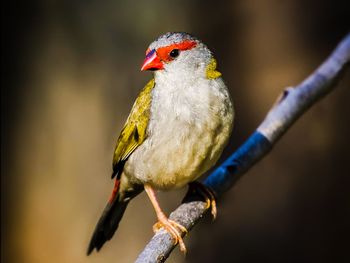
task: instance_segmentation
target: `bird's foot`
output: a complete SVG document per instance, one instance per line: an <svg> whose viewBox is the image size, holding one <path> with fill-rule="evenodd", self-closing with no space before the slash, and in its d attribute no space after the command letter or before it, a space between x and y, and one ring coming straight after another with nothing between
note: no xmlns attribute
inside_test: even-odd
<svg viewBox="0 0 350 263"><path fill-rule="evenodd" d="M158 221L153 227L153 231L156 232L161 228L163 228L172 236L175 241L175 246L178 242L181 252L186 253L186 248L184 242L182 238L182 234L188 232L186 228L180 224L174 221L167 218L161 209L157 200L155 192L152 187L148 184L144 184L144 188L150 199L153 205L157 215Z"/></svg>
<svg viewBox="0 0 350 263"><path fill-rule="evenodd" d="M206 209L212 208L211 209L211 213L213 217L213 220L215 220L217 215L217 209L215 197L214 193L211 189L207 187L203 184L197 181L196 181L189 183L189 187L196 191L202 196L205 198L206 205Z"/></svg>
<svg viewBox="0 0 350 263"><path fill-rule="evenodd" d="M155 224L153 226L153 231L156 232L163 228L172 236L175 241L175 244L179 243L180 251L182 251L185 255L186 253L186 247L182 238L183 233L187 234L188 232L186 228L180 224L172 220L171 220L164 216L157 219L160 220Z"/></svg>

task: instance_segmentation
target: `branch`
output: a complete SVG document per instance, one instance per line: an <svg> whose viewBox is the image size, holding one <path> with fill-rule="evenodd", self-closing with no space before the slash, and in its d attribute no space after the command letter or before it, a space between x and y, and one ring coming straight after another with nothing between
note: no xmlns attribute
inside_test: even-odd
<svg viewBox="0 0 350 263"><path fill-rule="evenodd" d="M338 80L350 62L350 34L348 34L340 43L330 56L322 65L297 87L286 88L276 102L261 124L242 146L235 152L208 177L203 183L211 189L219 196L230 189L240 177L258 161L270 151L272 147L298 118L310 107L321 98L334 89ZM175 247L174 243L170 235L164 230L159 230L153 237L139 256L136 261L138 263L164 262ZM205 213L207 209L205 203L192 193L188 193L183 202L175 211L170 214L170 219L174 220L184 226L189 230L194 226Z"/></svg>

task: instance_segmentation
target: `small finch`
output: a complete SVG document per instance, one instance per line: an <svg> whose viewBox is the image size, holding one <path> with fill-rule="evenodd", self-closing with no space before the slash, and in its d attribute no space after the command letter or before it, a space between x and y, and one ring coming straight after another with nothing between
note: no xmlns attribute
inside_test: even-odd
<svg viewBox="0 0 350 263"><path fill-rule="evenodd" d="M200 40L186 33L166 33L150 44L146 52L146 57L141 68L142 71L149 70L154 71L154 78L150 80L140 93L135 102L117 141L113 159L113 170L112 177L115 181L112 194L96 226L86 254L92 253L93 249L99 250L107 240L111 239L118 227L119 223L130 200L145 190L154 207L158 220L153 228L156 232L161 228L165 228L179 245L181 251L185 252L186 248L182 238L183 232L187 232L186 228L172 220L168 219L159 206L156 196L156 190L168 190L180 188L194 181L216 163L229 139L233 125L234 114L233 105L227 88L219 72L216 68L216 61L211 52ZM210 191L203 186L201 192L207 194L206 200L213 197ZM210 199L208 204L212 206L212 212L215 217L216 209L214 199Z"/></svg>

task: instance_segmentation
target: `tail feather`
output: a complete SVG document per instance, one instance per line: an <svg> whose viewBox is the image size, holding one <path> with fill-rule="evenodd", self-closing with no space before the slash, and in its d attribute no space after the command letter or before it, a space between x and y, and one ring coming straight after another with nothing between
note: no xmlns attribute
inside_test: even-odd
<svg viewBox="0 0 350 263"><path fill-rule="evenodd" d="M114 187L110 198L96 226L87 251L87 256L96 248L97 251L99 251L106 241L110 240L116 231L118 227L120 221L130 200L139 194L143 189L143 185L128 185L125 191L125 184L123 189L120 189L120 178L116 178Z"/></svg>
<svg viewBox="0 0 350 263"><path fill-rule="evenodd" d="M128 204L128 201L120 200L119 194L114 196L114 198L109 201L106 206L96 226L92 237L87 251L87 256L92 252L95 247L98 252L106 241L110 240L114 234L118 227L120 221L123 215Z"/></svg>

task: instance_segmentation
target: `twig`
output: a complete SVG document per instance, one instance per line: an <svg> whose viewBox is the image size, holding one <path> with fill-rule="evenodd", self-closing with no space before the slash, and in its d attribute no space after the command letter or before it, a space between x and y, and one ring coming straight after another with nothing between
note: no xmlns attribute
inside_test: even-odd
<svg viewBox="0 0 350 263"><path fill-rule="evenodd" d="M210 188L219 196L231 188L240 177L258 161L268 153L272 147L298 118L310 107L321 98L335 88L336 84L342 73L350 62L350 34L348 34L340 43L330 56L318 69L299 85L294 88L290 87L285 89L264 120L256 130L240 148L235 152L208 177L203 183ZM174 243L170 236L164 229L156 233L136 260L137 263L143 263L164 262L175 247ZM170 218L181 224L190 230L206 212L206 207L204 202L197 198L192 194L188 193L183 202L175 211L171 213Z"/></svg>

